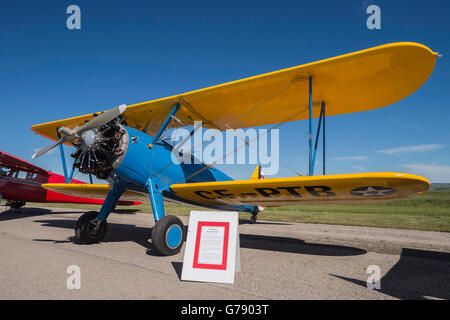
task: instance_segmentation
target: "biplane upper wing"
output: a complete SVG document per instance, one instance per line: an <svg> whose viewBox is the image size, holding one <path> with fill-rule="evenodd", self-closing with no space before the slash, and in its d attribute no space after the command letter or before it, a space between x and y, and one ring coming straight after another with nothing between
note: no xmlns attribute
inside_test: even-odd
<svg viewBox="0 0 450 320"><path fill-rule="evenodd" d="M236 181L211 182L180 184L171 185L171 189L177 197L197 203L208 205L262 205L267 207L274 206L299 205L304 204L343 204L376 203L392 201L416 195L427 190L430 185L426 179L416 175L400 173L381 173L346 174L338 175L264 179L256 179Z"/></svg>
<svg viewBox="0 0 450 320"><path fill-rule="evenodd" d="M130 126L154 135L177 103L181 106L175 117L181 121L172 121L170 127L190 125L197 120L203 122L203 126L222 130L251 127L307 119L309 104L309 76L312 80L313 117L319 117L321 102L326 102L326 115L336 115L369 110L386 106L401 100L414 92L426 81L433 71L438 54L432 51L428 47L415 43L404 42L384 45L320 61L252 77L207 88L128 106L122 117ZM63 126L70 128L83 125L86 120L92 119L93 114L32 126L32 130L45 137L56 140L56 128Z"/></svg>
<svg viewBox="0 0 450 320"><path fill-rule="evenodd" d="M97 199L105 199L107 195L110 190L110 185L106 184L73 184L59 183L48 183L41 186L45 189L64 194L77 197ZM136 201L141 202L148 201L148 196L147 194L134 191L130 190L126 190L119 200L124 201Z"/></svg>

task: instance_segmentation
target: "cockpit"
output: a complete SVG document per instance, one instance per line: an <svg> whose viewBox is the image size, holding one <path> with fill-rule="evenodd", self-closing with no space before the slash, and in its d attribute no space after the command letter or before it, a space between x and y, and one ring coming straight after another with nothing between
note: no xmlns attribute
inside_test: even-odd
<svg viewBox="0 0 450 320"><path fill-rule="evenodd" d="M12 168L4 166L0 166L0 177L8 177L20 179L25 180L36 180L39 176L39 174L34 172L30 172L28 171L15 168Z"/></svg>

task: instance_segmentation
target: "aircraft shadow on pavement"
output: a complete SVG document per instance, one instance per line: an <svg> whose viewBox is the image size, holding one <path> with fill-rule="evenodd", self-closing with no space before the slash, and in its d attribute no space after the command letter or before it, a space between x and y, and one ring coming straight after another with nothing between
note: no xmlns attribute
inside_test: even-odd
<svg viewBox="0 0 450 320"><path fill-rule="evenodd" d="M335 245L308 243L299 239L283 237L260 235L240 234L240 247L243 248L303 254L313 255L334 256L344 256L361 255L367 252L362 249L351 247ZM146 248L148 255L159 255L152 249L151 240L152 227L141 227L129 224L108 223L108 230L103 242L119 242L132 241ZM34 222L42 223L44 226L71 229L73 230L76 220L62 219L60 220L35 220ZM48 239L34 239L34 241L53 241ZM54 240L57 242L62 240Z"/></svg>
<svg viewBox="0 0 450 320"><path fill-rule="evenodd" d="M260 225L292 225L292 223L278 222L262 221L258 221L257 224ZM250 224L252 224L253 223L246 219L239 219L239 225Z"/></svg>
<svg viewBox="0 0 450 320"><path fill-rule="evenodd" d="M128 224L124 224L108 223L108 229L105 237L102 242L119 242L132 241L148 249L151 249L151 242L147 239L151 239L151 228L141 227L134 225ZM65 220L35 220L34 222L42 223L44 227L45 226L51 227L71 229L72 231L70 239L74 242L73 232L76 220L63 219ZM34 241L52 241L47 239L34 239ZM58 239L53 242L59 241Z"/></svg>
<svg viewBox="0 0 450 320"><path fill-rule="evenodd" d="M140 211L138 210L140 209L116 209L112 211L113 213L120 214L135 214Z"/></svg>
<svg viewBox="0 0 450 320"><path fill-rule="evenodd" d="M80 214L80 212L74 211L70 211L70 209L66 209L69 211L54 211L50 209L45 208L27 207L23 207L19 209L15 209L7 210L0 212L0 221L4 221L16 219L20 219L24 218L44 215L51 214Z"/></svg>
<svg viewBox="0 0 450 320"><path fill-rule="evenodd" d="M377 290L383 293L399 299L423 300L433 298L446 299L450 299L450 253L403 248L401 254L400 259L381 279L380 283L381 289ZM332 276L366 287L367 283L363 281L336 275ZM368 273L363 276L368 277Z"/></svg>
<svg viewBox="0 0 450 320"><path fill-rule="evenodd" d="M45 215L51 213L52 211L48 209L38 208L20 208L22 209L10 210L6 210L2 212L0 212L0 221L5 221L9 220L20 219L29 217Z"/></svg>
<svg viewBox="0 0 450 320"><path fill-rule="evenodd" d="M311 243L306 242L300 239L293 238L263 235L258 235L244 234L240 233L240 244L241 248L247 248L251 249L275 251L282 252L304 254L310 255L333 256L349 256L365 254L367 251L362 249L353 247L336 245Z"/></svg>

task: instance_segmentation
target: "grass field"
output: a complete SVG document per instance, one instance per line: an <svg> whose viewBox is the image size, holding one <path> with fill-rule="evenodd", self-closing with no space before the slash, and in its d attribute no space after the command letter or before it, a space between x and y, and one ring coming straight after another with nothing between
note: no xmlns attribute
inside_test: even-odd
<svg viewBox="0 0 450 320"><path fill-rule="evenodd" d="M259 214L259 220L314 223L391 228L450 232L450 190L448 191L431 191L410 199L389 203L374 205L321 205L295 206L272 208L267 208ZM189 215L190 210L197 210L193 207L168 203L165 208L166 214L181 215ZM91 205L59 204L40 204L48 207L77 208L89 210L99 210L99 206ZM120 210L134 210L138 212L151 213L151 208L148 202L134 207L116 207ZM248 219L251 214L241 213L241 219ZM27 206L36 205L28 202Z"/></svg>

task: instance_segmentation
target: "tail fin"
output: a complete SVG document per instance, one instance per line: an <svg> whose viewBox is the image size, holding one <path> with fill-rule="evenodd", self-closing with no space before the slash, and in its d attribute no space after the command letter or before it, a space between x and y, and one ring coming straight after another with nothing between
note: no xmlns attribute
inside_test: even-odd
<svg viewBox="0 0 450 320"><path fill-rule="evenodd" d="M250 176L250 180L260 179L264 179L263 171L261 166L259 165L257 165L251 177ZM258 206L258 208L260 212L264 210L264 206Z"/></svg>
<svg viewBox="0 0 450 320"><path fill-rule="evenodd" d="M264 179L264 177L262 173L262 169L260 165L257 165L251 177L250 176L250 180L259 179Z"/></svg>

